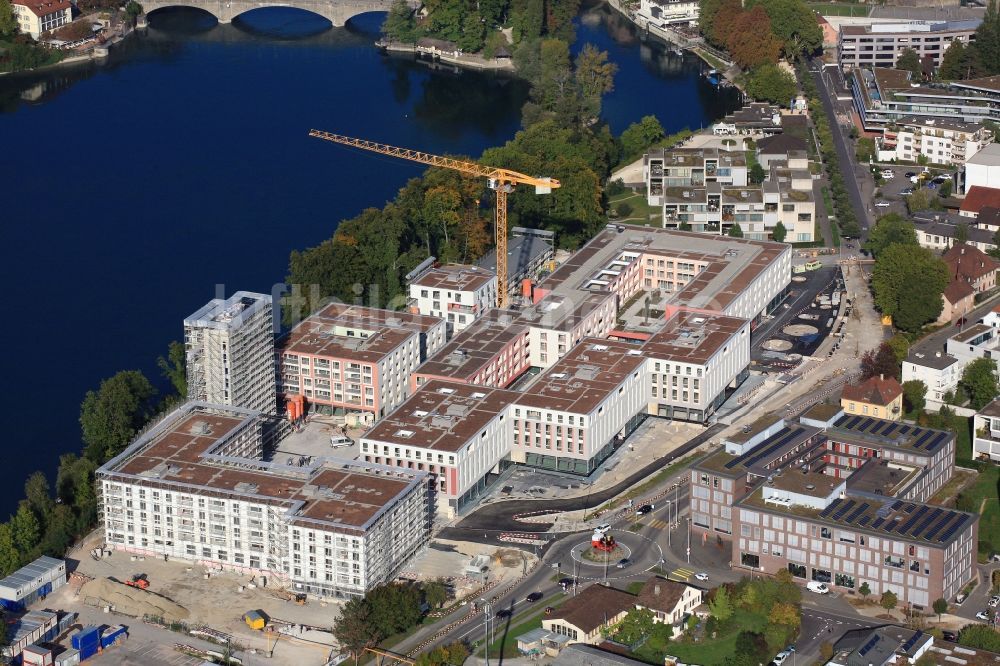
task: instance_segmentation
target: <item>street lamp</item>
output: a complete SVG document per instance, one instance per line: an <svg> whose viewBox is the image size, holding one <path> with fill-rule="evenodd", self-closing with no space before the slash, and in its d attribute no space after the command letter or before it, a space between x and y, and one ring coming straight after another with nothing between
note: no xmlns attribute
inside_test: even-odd
<svg viewBox="0 0 1000 666"><path fill-rule="evenodd" d="M668 530L668 549L672 544L671 537L672 529L671 506L671 500L666 500L667 504Z"/></svg>
<svg viewBox="0 0 1000 666"><path fill-rule="evenodd" d="M491 615L491 602L482 596L480 600L484 605L484 646L485 662L486 666L489 666L489 649L490 645L489 640L489 626Z"/></svg>
<svg viewBox="0 0 1000 666"><path fill-rule="evenodd" d="M687 563L690 564L690 554L691 550L690 546L691 526L691 518L687 516L687 548L686 552L687 558Z"/></svg>

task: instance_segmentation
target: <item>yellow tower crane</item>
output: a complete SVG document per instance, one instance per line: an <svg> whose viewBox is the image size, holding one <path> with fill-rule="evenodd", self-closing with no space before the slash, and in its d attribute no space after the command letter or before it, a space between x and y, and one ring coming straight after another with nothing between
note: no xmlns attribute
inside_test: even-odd
<svg viewBox="0 0 1000 666"><path fill-rule="evenodd" d="M495 228L496 238L498 307L504 308L507 304L507 197L518 184L534 185L537 194L548 194L553 189L560 187L559 181L551 178L529 176L515 171L435 155L419 151L397 147L367 140L340 135L318 130L310 130L310 136L349 146L437 167L450 169L470 175L487 178L487 185L496 192L496 221Z"/></svg>

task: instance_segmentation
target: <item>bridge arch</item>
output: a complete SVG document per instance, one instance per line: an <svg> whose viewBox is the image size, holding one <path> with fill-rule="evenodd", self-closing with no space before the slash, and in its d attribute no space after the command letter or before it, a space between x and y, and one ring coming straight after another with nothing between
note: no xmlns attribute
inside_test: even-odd
<svg viewBox="0 0 1000 666"><path fill-rule="evenodd" d="M290 7L304 10L318 15L328 20L335 26L343 26L351 17L370 12L389 12L394 0L222 0L145 0L142 4L147 14L157 10L169 7L191 7L203 10L215 16L219 23L230 23L236 16L255 9L273 7ZM416 8L420 0L409 0Z"/></svg>

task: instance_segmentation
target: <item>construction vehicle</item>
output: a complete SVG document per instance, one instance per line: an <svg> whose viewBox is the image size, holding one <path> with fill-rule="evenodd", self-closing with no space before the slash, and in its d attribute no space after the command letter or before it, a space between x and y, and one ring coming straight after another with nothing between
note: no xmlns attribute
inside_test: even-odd
<svg viewBox="0 0 1000 666"><path fill-rule="evenodd" d="M125 581L125 585L134 587L145 590L149 588L149 582L146 574L137 574L132 576L129 580Z"/></svg>
<svg viewBox="0 0 1000 666"><path fill-rule="evenodd" d="M507 307L507 197L518 184L533 185L537 194L546 194L560 187L560 181L545 177L534 177L514 171L435 155L423 152L317 130L310 130L310 136L353 147L432 166L451 169L465 174L487 178L488 187L496 192L496 222L495 226L497 267L497 307L502 308Z"/></svg>

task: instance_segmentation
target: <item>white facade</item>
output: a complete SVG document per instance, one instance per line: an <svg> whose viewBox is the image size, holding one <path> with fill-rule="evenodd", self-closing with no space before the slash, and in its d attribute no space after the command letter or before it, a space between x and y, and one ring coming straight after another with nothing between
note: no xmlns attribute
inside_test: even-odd
<svg viewBox="0 0 1000 666"><path fill-rule="evenodd" d="M902 363L902 383L913 380L923 381L927 388L927 400L936 403L943 403L945 393L956 390L964 365L953 357L939 352L933 355L933 359L924 354L912 352Z"/></svg>
<svg viewBox="0 0 1000 666"><path fill-rule="evenodd" d="M276 414L276 384L272 300L269 295L240 291L227 299L215 298L184 321L188 388L188 399L255 410L271 415Z"/></svg>
<svg viewBox="0 0 1000 666"><path fill-rule="evenodd" d="M671 24L697 22L700 12L700 7L698 2L691 0L641 0L637 15L641 19L662 27L666 27Z"/></svg>
<svg viewBox="0 0 1000 666"><path fill-rule="evenodd" d="M1000 463L1000 402L994 401L982 409L974 416L973 431L973 458L985 458L995 463Z"/></svg>
<svg viewBox="0 0 1000 666"><path fill-rule="evenodd" d="M965 193L973 186L979 186L1000 189L1000 144L989 144L966 162L964 189Z"/></svg>
<svg viewBox="0 0 1000 666"><path fill-rule="evenodd" d="M950 166L962 166L973 156L992 141L992 134L980 125L950 123L933 119L927 119L921 122L900 123L899 129L895 131L894 143L886 140L893 134L892 128L887 128L883 136L878 138L880 162L894 160L916 162L922 155L929 163Z"/></svg>
<svg viewBox="0 0 1000 666"><path fill-rule="evenodd" d="M12 2L12 10L20 32L31 35L36 41L42 33L49 32L72 22L72 4L66 0L54 0L47 2L38 2L26 3Z"/></svg>
<svg viewBox="0 0 1000 666"><path fill-rule="evenodd" d="M96 471L106 544L110 547L132 553L177 558L253 574L268 574L301 591L332 597L361 596L371 587L391 580L405 561L423 544L428 534L426 475L378 466L343 464L328 467L323 459L313 465L293 468L260 461L262 448L259 412L189 402L168 415L123 452ZM202 452L183 467L170 459L170 453L181 442ZM353 515L360 497L354 488L367 487L364 512ZM345 519L330 520L327 512L341 514Z"/></svg>
<svg viewBox="0 0 1000 666"><path fill-rule="evenodd" d="M533 306L534 313L520 320L529 325L529 362L532 367L550 368L581 340L587 337L606 338L614 327L617 308L617 300L614 292L602 295L584 295L585 303L576 303L571 295L552 295Z"/></svg>
<svg viewBox="0 0 1000 666"><path fill-rule="evenodd" d="M409 285L410 310L419 314L441 317L448 322L449 335L461 331L487 311L497 305L497 278L493 272L483 268L470 266L444 266L426 271Z"/></svg>

